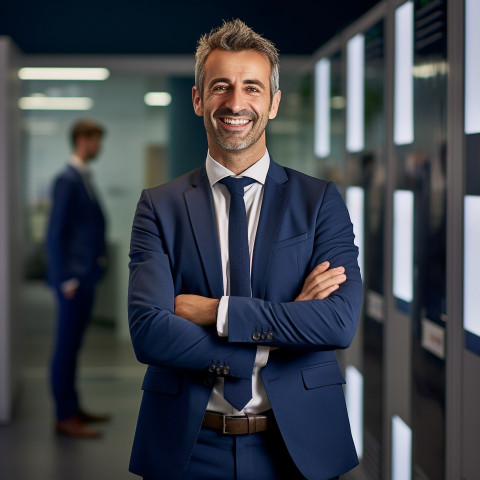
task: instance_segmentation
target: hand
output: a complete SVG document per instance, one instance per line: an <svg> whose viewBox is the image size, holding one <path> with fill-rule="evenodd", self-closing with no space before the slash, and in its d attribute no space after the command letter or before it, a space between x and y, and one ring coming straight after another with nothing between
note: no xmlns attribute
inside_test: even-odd
<svg viewBox="0 0 480 480"><path fill-rule="evenodd" d="M175 299L175 315L179 316L193 323L200 325L207 326L216 324L216 313L219 300L201 296L188 294L180 294Z"/></svg>
<svg viewBox="0 0 480 480"><path fill-rule="evenodd" d="M295 301L304 301L316 299L325 299L332 293L339 288L340 284L346 281L345 271L344 267L340 267L329 269L330 263L326 261L316 266L305 280L303 288L301 292Z"/></svg>
<svg viewBox="0 0 480 480"><path fill-rule="evenodd" d="M74 298L77 292L78 288L76 287L74 288L68 288L62 289L62 293L65 299L70 300Z"/></svg>
<svg viewBox="0 0 480 480"><path fill-rule="evenodd" d="M80 283L78 279L76 278L71 278L60 285L61 292L65 299L70 300L74 298L77 293Z"/></svg>

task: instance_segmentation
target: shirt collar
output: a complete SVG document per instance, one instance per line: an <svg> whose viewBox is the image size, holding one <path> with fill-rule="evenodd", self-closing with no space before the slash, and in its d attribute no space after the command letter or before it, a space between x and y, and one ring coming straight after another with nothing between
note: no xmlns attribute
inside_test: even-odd
<svg viewBox="0 0 480 480"><path fill-rule="evenodd" d="M255 163L241 174L239 177L248 176L264 186L270 163L270 159L268 151L267 149L264 155ZM228 169L214 160L208 151L206 162L206 169L209 182L211 187L222 179L228 176L236 176L233 172Z"/></svg>
<svg viewBox="0 0 480 480"><path fill-rule="evenodd" d="M74 167L78 172L84 175L89 173L89 170L87 166L80 158L75 155L71 155L70 160L70 165Z"/></svg>

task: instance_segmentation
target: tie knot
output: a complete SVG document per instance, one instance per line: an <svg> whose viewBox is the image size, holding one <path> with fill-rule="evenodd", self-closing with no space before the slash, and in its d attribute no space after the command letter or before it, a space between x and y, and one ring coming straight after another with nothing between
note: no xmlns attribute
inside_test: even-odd
<svg viewBox="0 0 480 480"><path fill-rule="evenodd" d="M244 188L248 185L255 183L254 179L247 177L226 177L218 181L225 185L229 191L231 196L235 195L239 195L244 196Z"/></svg>

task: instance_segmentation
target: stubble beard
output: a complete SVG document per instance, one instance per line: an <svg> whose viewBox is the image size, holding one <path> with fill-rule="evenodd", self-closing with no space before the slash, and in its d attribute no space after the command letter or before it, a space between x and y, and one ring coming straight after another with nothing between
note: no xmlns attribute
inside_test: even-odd
<svg viewBox="0 0 480 480"><path fill-rule="evenodd" d="M227 151L241 151L255 144L262 136L265 130L268 120L264 122L264 125L255 123L259 121L259 116L252 112L244 111L234 114L230 112L220 111L214 115L218 124L222 121L218 118L223 115L232 117L239 116L246 116L250 118L253 123L252 127L245 138L235 138L242 133L231 132L230 134L222 132L219 127L215 127L212 121L205 122L205 127L208 135L218 146Z"/></svg>

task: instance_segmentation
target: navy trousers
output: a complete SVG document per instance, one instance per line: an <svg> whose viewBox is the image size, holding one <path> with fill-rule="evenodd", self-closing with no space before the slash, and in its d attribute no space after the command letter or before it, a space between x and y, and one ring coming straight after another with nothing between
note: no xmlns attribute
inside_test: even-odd
<svg viewBox="0 0 480 480"><path fill-rule="evenodd" d="M278 428L269 431L248 435L224 435L214 430L202 428L190 460L180 480L305 480L305 478L299 471L292 460L284 443ZM144 477L144 480L159 480ZM330 480L338 480L337 476Z"/></svg>
<svg viewBox="0 0 480 480"><path fill-rule="evenodd" d="M180 480L297 480L304 479L292 461L285 446L278 429L249 435L223 435L215 430L202 428L190 460ZM144 480L152 480L145 477Z"/></svg>
<svg viewBox="0 0 480 480"><path fill-rule="evenodd" d="M66 299L58 288L57 290L58 308L57 330L51 366L51 385L55 406L57 420L63 420L77 413L79 408L79 402L76 387L76 375L77 359L86 328L91 318L94 296L94 285L80 285L73 299Z"/></svg>

